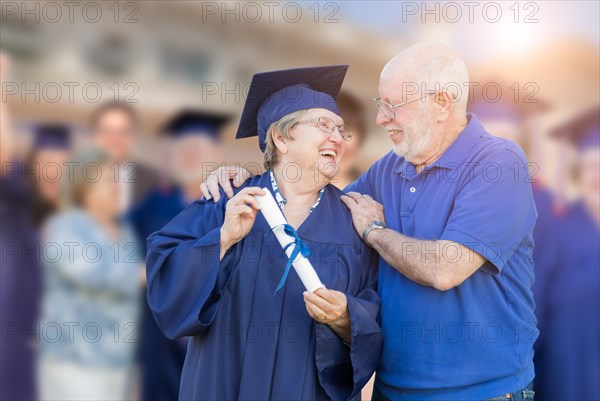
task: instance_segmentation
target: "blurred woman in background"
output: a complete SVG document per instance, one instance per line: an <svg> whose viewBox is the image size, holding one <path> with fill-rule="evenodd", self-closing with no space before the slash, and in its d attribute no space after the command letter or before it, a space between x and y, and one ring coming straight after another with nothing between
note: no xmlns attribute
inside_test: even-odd
<svg viewBox="0 0 600 401"><path fill-rule="evenodd" d="M78 161L64 193L69 208L48 220L43 230L44 242L43 258L46 288L43 305L43 317L40 328L39 385L40 398L44 400L122 400L127 398L133 363L137 331L142 274L141 258L132 232L119 218L119 187L107 158L99 153L92 153Z"/></svg>

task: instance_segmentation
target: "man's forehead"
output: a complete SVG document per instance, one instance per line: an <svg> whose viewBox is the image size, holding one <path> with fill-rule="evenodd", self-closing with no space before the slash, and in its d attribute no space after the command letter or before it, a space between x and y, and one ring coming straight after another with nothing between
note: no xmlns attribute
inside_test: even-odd
<svg viewBox="0 0 600 401"><path fill-rule="evenodd" d="M402 76L400 75L381 78L379 84L379 96L384 100L393 99L397 101L405 101L412 96L421 92L423 85L414 78L414 74L408 74L408 73Z"/></svg>

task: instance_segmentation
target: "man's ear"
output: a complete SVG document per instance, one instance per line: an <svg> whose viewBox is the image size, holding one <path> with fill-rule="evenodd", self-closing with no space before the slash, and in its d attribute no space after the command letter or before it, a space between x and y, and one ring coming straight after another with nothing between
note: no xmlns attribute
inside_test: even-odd
<svg viewBox="0 0 600 401"><path fill-rule="evenodd" d="M273 128L271 133L274 145L280 152L284 154L287 153L288 149L287 142L286 144L287 139L278 131L274 128Z"/></svg>
<svg viewBox="0 0 600 401"><path fill-rule="evenodd" d="M456 100L452 95L445 91L439 92L434 95L435 105L438 116L438 121L446 120L451 113L453 107Z"/></svg>

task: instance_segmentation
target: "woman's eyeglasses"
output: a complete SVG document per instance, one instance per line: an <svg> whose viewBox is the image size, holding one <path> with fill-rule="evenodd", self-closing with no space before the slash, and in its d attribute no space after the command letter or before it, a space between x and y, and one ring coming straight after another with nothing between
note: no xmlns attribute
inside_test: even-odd
<svg viewBox="0 0 600 401"><path fill-rule="evenodd" d="M336 125L332 119L328 117L319 117L311 119L301 120L296 123L314 123L322 131L330 134L334 132L336 127L341 136L345 141L349 141L352 137L353 133L351 128L346 125Z"/></svg>

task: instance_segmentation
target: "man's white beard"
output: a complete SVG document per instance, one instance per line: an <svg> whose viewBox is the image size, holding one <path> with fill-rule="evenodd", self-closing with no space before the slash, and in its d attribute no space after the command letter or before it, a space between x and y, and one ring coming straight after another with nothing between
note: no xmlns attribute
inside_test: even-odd
<svg viewBox="0 0 600 401"><path fill-rule="evenodd" d="M405 124L405 128L403 130L403 138L401 144L394 144L393 150L395 154L401 157L404 157L406 161L411 162L413 161L415 156L419 155L429 143L431 139L431 132L428 128L424 133L420 132L427 124L424 110L421 110L414 123Z"/></svg>

